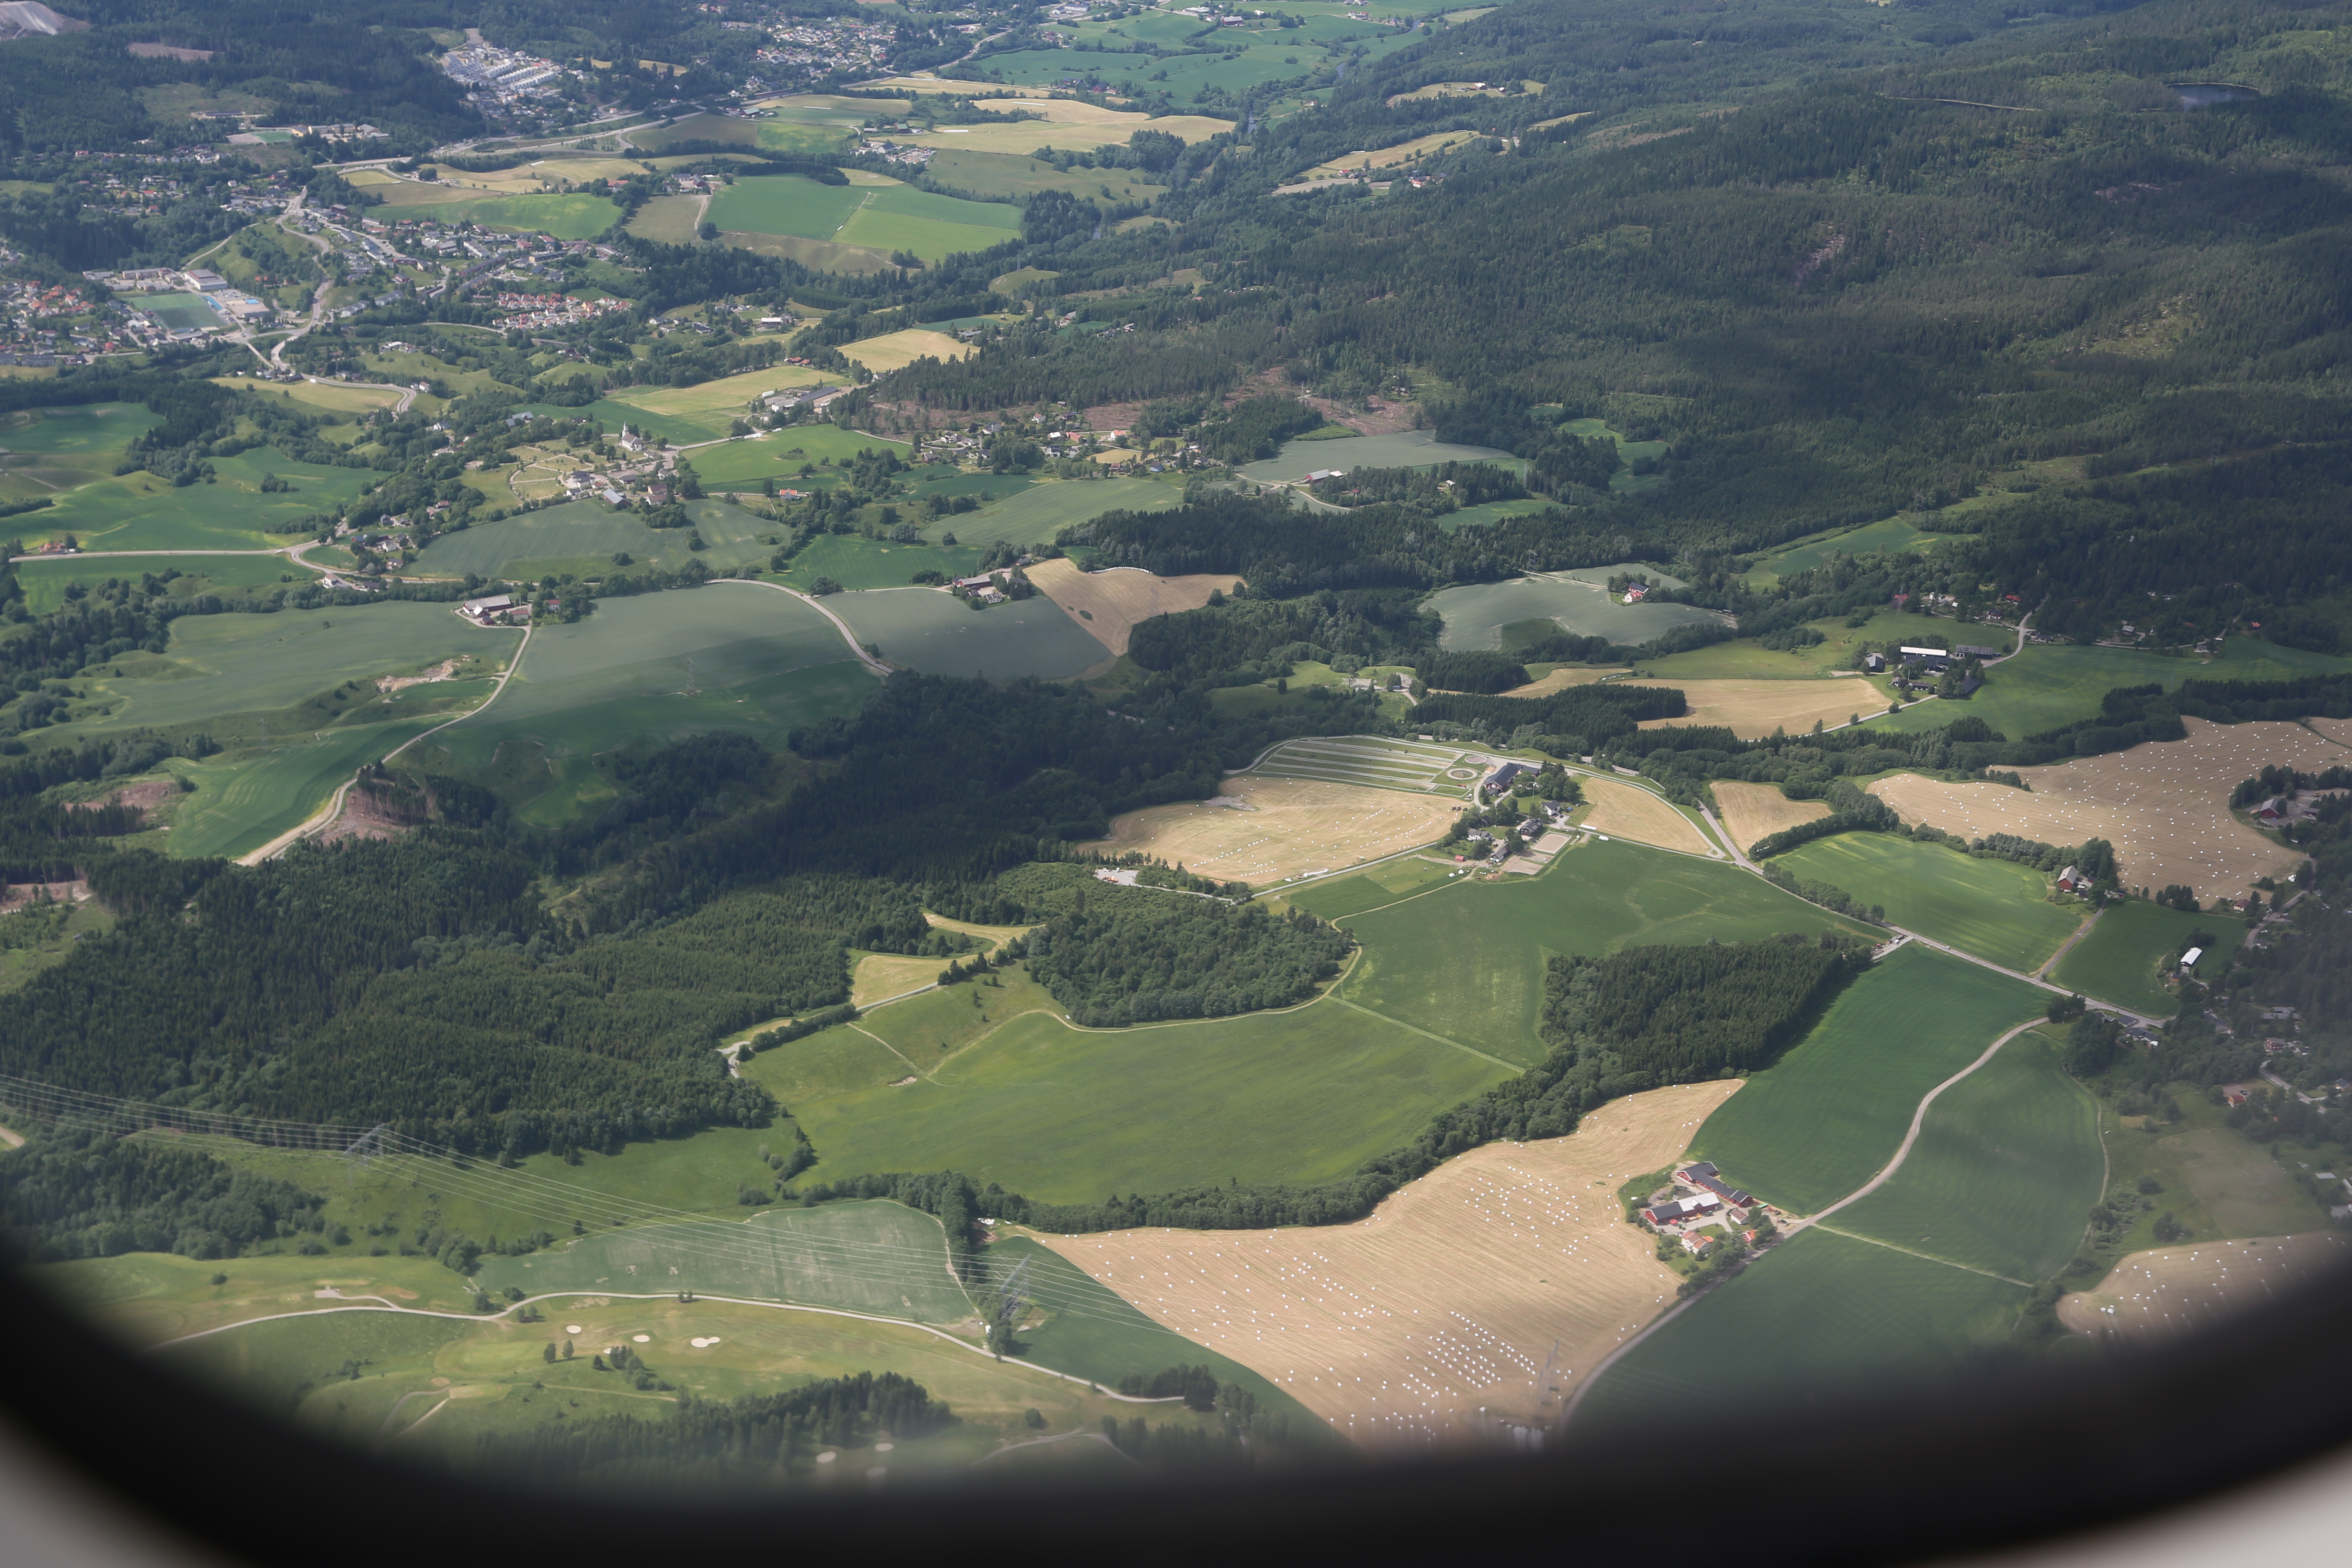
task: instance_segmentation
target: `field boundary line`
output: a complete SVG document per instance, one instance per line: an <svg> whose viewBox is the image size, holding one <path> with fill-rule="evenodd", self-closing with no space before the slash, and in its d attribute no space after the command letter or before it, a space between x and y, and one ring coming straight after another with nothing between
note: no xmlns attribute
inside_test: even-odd
<svg viewBox="0 0 2352 1568"><path fill-rule="evenodd" d="M2035 973L2036 980L2046 980L2071 950L2089 935L2105 913L2105 905L2093 910L2088 919L2081 922L2075 931L2065 940L2044 963Z"/></svg>
<svg viewBox="0 0 2352 1568"><path fill-rule="evenodd" d="M1364 1006L1342 996L1336 996L1332 998L1341 1005L1380 1019L1393 1026L1503 1067L1517 1074L1524 1074L1529 1069L1454 1040Z"/></svg>
<svg viewBox="0 0 2352 1568"><path fill-rule="evenodd" d="M2016 1026L1999 1037L1978 1058L1928 1091L1916 1105L1907 1133L1886 1165L1863 1187L1789 1227L1790 1234L1820 1224L1832 1215L1868 1196L1885 1185L1906 1162L1922 1130L1927 1113L1941 1094L1990 1063L2012 1039L2047 1020L2037 1018Z"/></svg>
<svg viewBox="0 0 2352 1568"><path fill-rule="evenodd" d="M519 672L536 628L535 625L526 625L522 640L492 692L477 707L418 734L386 754L383 760L387 763L409 747L428 737L486 710L500 697L509 682Z"/></svg>
<svg viewBox="0 0 2352 1568"><path fill-rule="evenodd" d="M2028 1282L2003 1276L1990 1270L1968 1265L1945 1258L1826 1225L1822 1224L1819 1227L1827 1233L1905 1254L1911 1257L1987 1277L2026 1289L2032 1289Z"/></svg>
<svg viewBox="0 0 2352 1568"><path fill-rule="evenodd" d="M318 1309L245 1319L142 1347L143 1354L250 1324L344 1311L360 1311L439 1318L482 1323L500 1321L522 1307L562 1298L595 1296L616 1300L675 1300L677 1292L633 1293L590 1289L551 1292L524 1299L496 1313L464 1313L401 1307L366 1307ZM986 1359L998 1360L986 1349L931 1325L843 1310L753 1299L697 1294L694 1300L844 1318L923 1331ZM1046 1376L1084 1385L1109 1398L1133 1404L1167 1404L1174 1400L1125 1395L1102 1387L1097 1381L1054 1370L1033 1362L1015 1359L999 1363L1021 1366ZM1173 1338L1184 1338L1168 1329Z"/></svg>
<svg viewBox="0 0 2352 1568"><path fill-rule="evenodd" d="M732 583L766 588L784 594L803 603L824 617L839 633L856 658L873 672L887 678L895 672L892 667L869 654L845 622L816 598L783 584L753 578L727 577L710 579L711 583Z"/></svg>
<svg viewBox="0 0 2352 1568"><path fill-rule="evenodd" d="M1821 1225L1829 1215L1879 1189L1897 1171L1916 1142L1928 1108L1942 1092L1986 1065L2013 1038L2046 1020L2037 1019L2018 1025L2000 1036L1978 1059L1930 1090L1915 1110L1910 1130L1889 1163L1862 1188L1813 1215L1791 1223L1783 1232L1784 1239L1818 1226L1833 1233L1901 1252L1909 1250ZM1559 1428L1565 1431L1585 1396L1613 1364L1694 1304L1713 1293L1712 1288L1680 1300L1609 1353L1580 1383L1567 1401L1559 1418ZM1777 1246L1748 1266L1753 1268L1780 1250ZM1948 1265L1965 1271L1985 1273L1957 1263ZM1950 1260L1929 1258L1941 1264ZM2010 1283L2020 1283L1993 1274Z"/></svg>
<svg viewBox="0 0 2352 1568"><path fill-rule="evenodd" d="M931 1076L926 1073L896 1047L870 1032L860 1027L855 1020L847 1022L847 1026L882 1046L893 1055L898 1057L917 1076L928 1079Z"/></svg>

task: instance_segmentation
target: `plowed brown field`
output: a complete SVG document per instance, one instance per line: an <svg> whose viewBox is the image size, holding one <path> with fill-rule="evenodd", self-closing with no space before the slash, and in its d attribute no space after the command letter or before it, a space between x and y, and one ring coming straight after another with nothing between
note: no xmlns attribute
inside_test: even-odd
<svg viewBox="0 0 2352 1568"><path fill-rule="evenodd" d="M2021 771L2031 792L1991 784L1948 784L1903 773L1869 785L1909 823L1924 822L1971 837L2003 832L2050 844L2071 847L2096 836L2115 845L2125 885L2157 889L2175 883L2193 888L2200 900L2242 894L2258 876L2286 876L2303 857L2230 816L2227 801L2235 784L2270 763L2316 772L2351 759L2345 749L2292 722L2263 722L2224 726L2190 717L2183 742L2146 743L2117 753Z"/></svg>
<svg viewBox="0 0 2352 1568"><path fill-rule="evenodd" d="M1744 850L1765 837L1830 814L1830 807L1821 801L1790 801L1776 785L1732 781L1717 781L1712 787L1720 816L1736 846Z"/></svg>
<svg viewBox="0 0 2352 1568"><path fill-rule="evenodd" d="M1241 801L1243 808L1204 803L1146 808L1113 818L1110 837L1078 847L1115 853L1139 849L1200 875L1261 885L1391 856L1442 838L1462 801L1335 783L1262 777L1226 778L1220 799Z"/></svg>
<svg viewBox="0 0 2352 1568"><path fill-rule="evenodd" d="M1664 1166L1685 1149L1699 1124L1739 1086L1723 1080L1652 1091L1607 1103L1569 1138L1475 1149L1405 1187L1357 1225L1241 1233L1155 1230L1039 1238L1162 1323L1265 1374L1360 1446L1413 1449L1494 1432L1498 1422L1544 1426L1582 1376L1671 1300L1677 1277L1655 1259L1647 1233L1626 1224L1614 1190L1624 1179Z"/></svg>
<svg viewBox="0 0 2352 1568"><path fill-rule="evenodd" d="M2123 1259L2095 1290L2063 1296L2057 1308L2061 1322L2074 1331L2145 1343L2217 1325L2247 1307L2266 1304L2293 1286L2306 1283L2352 1264L2352 1238L2336 1232L2324 1231L2280 1237L2197 1243L2134 1254Z"/></svg>
<svg viewBox="0 0 2352 1568"><path fill-rule="evenodd" d="M1039 563L1026 570L1030 581L1114 655L1125 655L1134 625L1160 615L1202 608L1213 590L1230 593L1243 579L1236 576L1210 574L1162 577L1137 569L1116 568L1090 574L1080 571L1074 562L1062 558Z"/></svg>
<svg viewBox="0 0 2352 1568"><path fill-rule="evenodd" d="M1702 833L1671 805L1646 791L1612 781L1587 777L1580 780L1589 806L1580 820L1597 833L1695 854L1707 855L1712 848Z"/></svg>

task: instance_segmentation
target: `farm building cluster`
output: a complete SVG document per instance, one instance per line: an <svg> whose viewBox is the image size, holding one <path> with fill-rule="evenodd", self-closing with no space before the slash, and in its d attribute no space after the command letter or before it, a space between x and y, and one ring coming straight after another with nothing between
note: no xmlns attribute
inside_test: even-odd
<svg viewBox="0 0 2352 1568"><path fill-rule="evenodd" d="M1663 1236L1673 1236L1693 1255L1703 1259L1715 1246L1714 1238L1699 1234L1706 1228L1719 1228L1729 1234L1747 1227L1769 1207L1751 1194L1727 1183L1715 1163L1697 1160L1673 1171L1671 1187L1657 1194L1639 1212L1640 1219ZM1752 1242L1759 1238L1758 1228L1745 1228L1746 1238Z"/></svg>

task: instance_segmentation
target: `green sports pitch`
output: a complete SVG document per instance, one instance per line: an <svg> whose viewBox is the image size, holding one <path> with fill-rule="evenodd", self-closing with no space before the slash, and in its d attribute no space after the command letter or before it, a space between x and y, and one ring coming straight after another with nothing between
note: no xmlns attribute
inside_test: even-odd
<svg viewBox="0 0 2352 1568"><path fill-rule="evenodd" d="M1973 858L1943 845L1921 843L1894 835L1850 832L1814 841L1774 858L1771 864L1806 880L1824 882L1843 889L1861 904L1883 906L1890 923L2022 973L2035 973L2082 924L2077 911L2047 901L2048 880L2041 872L2002 859Z"/></svg>
<svg viewBox="0 0 2352 1568"><path fill-rule="evenodd" d="M2004 1031L2043 1013L2046 992L1948 954L1908 943L1882 959L1835 999L1816 1025L1772 1067L1757 1074L1702 1126L1691 1147L1695 1155L1716 1161L1729 1179L1776 1205L1801 1214L1815 1212L1864 1186L1899 1148L1918 1103L1930 1089L1979 1058Z"/></svg>

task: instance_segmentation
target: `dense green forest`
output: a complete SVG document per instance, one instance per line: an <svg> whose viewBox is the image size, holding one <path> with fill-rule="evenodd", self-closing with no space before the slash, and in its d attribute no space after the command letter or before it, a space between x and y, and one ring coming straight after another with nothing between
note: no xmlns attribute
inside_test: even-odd
<svg viewBox="0 0 2352 1568"><path fill-rule="evenodd" d="M1664 1082L1766 1067L1832 990L1870 962L1867 942L1841 941L1825 933L1817 944L1796 935L1776 942L1632 948L1600 959L1561 954L1548 961L1542 1025L1547 1037L1613 1051L1626 1070L1651 1073Z"/></svg>

